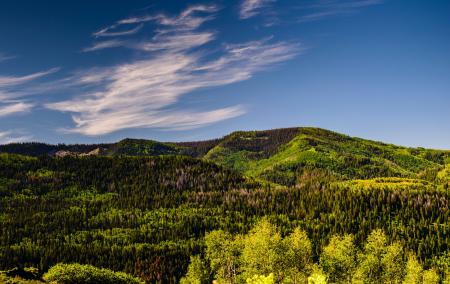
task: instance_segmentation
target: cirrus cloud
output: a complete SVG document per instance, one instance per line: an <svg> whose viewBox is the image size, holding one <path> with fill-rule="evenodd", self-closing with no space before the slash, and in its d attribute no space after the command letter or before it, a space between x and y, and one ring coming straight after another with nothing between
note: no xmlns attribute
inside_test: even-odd
<svg viewBox="0 0 450 284"><path fill-rule="evenodd" d="M0 54L0 62L6 61L9 60L16 58L16 56L9 55L1 53Z"/></svg>
<svg viewBox="0 0 450 284"><path fill-rule="evenodd" d="M135 39L126 40L118 38L97 43L84 51L100 50L105 48L120 47L138 50L144 53L141 58L117 65L78 72L64 82L70 81L72 86L77 88L81 87L86 91L67 100L45 104L47 108L72 114L73 127L64 128L65 131L89 135L102 135L128 128L151 128L185 130L199 127L245 114L245 108L240 105L229 106L210 110L180 109L177 104L184 96L197 90L221 86L250 79L255 73L265 70L281 62L291 59L302 50L297 43L283 41L274 43L272 37L242 43L224 44L216 51L209 50L208 45L216 41L217 35L215 31L201 30L201 25L215 18L216 6L197 5L189 7L176 16L159 15L127 18L97 32L95 36L110 34L123 25L138 25L148 22L152 22L157 25L155 35L150 39L139 41Z"/></svg>
<svg viewBox="0 0 450 284"><path fill-rule="evenodd" d="M359 9L370 6L382 4L385 0L345 0L343 1L339 0L335 0L321 1L313 0L308 4L301 6L300 9L306 12L301 14L298 18L298 22L308 22L320 20L333 16L351 14L359 11Z"/></svg>
<svg viewBox="0 0 450 284"><path fill-rule="evenodd" d="M59 70L59 68L52 68L52 69L45 71L34 73L29 75L21 76L0 76L0 90L3 89L10 87L15 86L22 84L24 84L42 77L46 76Z"/></svg>
<svg viewBox="0 0 450 284"><path fill-rule="evenodd" d="M267 7L273 2L275 2L275 0L244 0L241 4L240 6L239 15L241 19L247 19L255 16L259 14L263 9Z"/></svg>
<svg viewBox="0 0 450 284"><path fill-rule="evenodd" d="M39 79L55 72L59 70L58 68L52 68L52 69L45 71L38 72L27 75L22 76L0 75L0 117L4 117L15 114L20 113L29 112L34 106L34 104L23 100L23 97L36 93L35 86L30 86L30 84Z"/></svg>
<svg viewBox="0 0 450 284"><path fill-rule="evenodd" d="M12 114L22 113L25 112L29 112L34 105L31 103L24 102L22 101L18 101L20 102L16 102L5 104L0 104L0 117L8 116Z"/></svg>

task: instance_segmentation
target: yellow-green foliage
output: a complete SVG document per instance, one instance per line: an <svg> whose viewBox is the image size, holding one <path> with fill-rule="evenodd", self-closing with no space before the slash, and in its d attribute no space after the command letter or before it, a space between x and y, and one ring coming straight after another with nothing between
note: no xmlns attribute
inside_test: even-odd
<svg viewBox="0 0 450 284"><path fill-rule="evenodd" d="M435 188L434 184L428 181L424 180L407 178L387 177L388 178L378 178L362 180L360 179L352 180L341 182L334 182L333 186L349 188L355 190L374 190L381 189L404 190L431 190Z"/></svg>
<svg viewBox="0 0 450 284"><path fill-rule="evenodd" d="M308 284L328 284L327 277L321 269L320 267L316 266L313 269L313 271L309 277L308 278Z"/></svg>
<svg viewBox="0 0 450 284"><path fill-rule="evenodd" d="M249 232L249 233L244 239L244 247L242 251L242 261L247 275L266 274L270 273L276 269L277 248L282 240L280 234L276 231L276 227L271 224L265 219Z"/></svg>
<svg viewBox="0 0 450 284"><path fill-rule="evenodd" d="M274 277L273 273L271 273L267 276L261 275L254 275L253 277L249 278L246 279L246 283L249 284L271 284L275 283L274 281Z"/></svg>
<svg viewBox="0 0 450 284"><path fill-rule="evenodd" d="M240 151L234 152L227 148L221 146L217 146L212 149L205 155L204 159L213 161L221 165L243 172L247 172L251 166L250 167L251 160L248 156L252 154L248 151Z"/></svg>
<svg viewBox="0 0 450 284"><path fill-rule="evenodd" d="M187 273L185 277L181 278L180 283L181 284L208 284L209 282L209 275L208 271L200 257L198 255L196 256L191 256L190 260L190 264L189 264Z"/></svg>
<svg viewBox="0 0 450 284"><path fill-rule="evenodd" d="M31 178L51 178L55 177L56 173L53 171L48 170L44 169L40 169L36 171L32 171L28 172L28 176Z"/></svg>
<svg viewBox="0 0 450 284"><path fill-rule="evenodd" d="M21 155L4 153L0 153L0 162L2 165L14 167L20 168L19 167L30 162L31 161L36 161L37 159L33 157L25 156Z"/></svg>
<svg viewBox="0 0 450 284"><path fill-rule="evenodd" d="M407 261L405 275L406 273L403 283L406 284L421 284L422 282L423 267L422 266L419 262L414 254L410 254Z"/></svg>
<svg viewBox="0 0 450 284"><path fill-rule="evenodd" d="M329 276L331 283L349 283L351 280L353 270L356 266L356 262L357 250L354 244L354 240L352 235L346 235L344 236L333 236L330 240L328 245L324 247L320 259L320 264L323 270Z"/></svg>
<svg viewBox="0 0 450 284"><path fill-rule="evenodd" d="M437 173L436 179L439 184L443 184L447 188L449 188L450 182L450 163L447 163L443 169Z"/></svg>
<svg viewBox="0 0 450 284"><path fill-rule="evenodd" d="M50 268L48 272L44 274L43 278L46 282L61 284L76 284L80 283L89 284L95 284L99 283L108 284L140 284L144 282L139 279L122 272L115 272L108 269L95 267L91 265L71 264L58 264Z"/></svg>
<svg viewBox="0 0 450 284"><path fill-rule="evenodd" d="M5 275L6 274L0 272L0 283L5 284L43 284L44 282L37 280L31 280L23 279L19 277L9 277Z"/></svg>
<svg viewBox="0 0 450 284"><path fill-rule="evenodd" d="M401 283L403 274L404 265L402 260L403 250L402 246L398 243L388 244L387 237L382 230L374 230L369 236L362 252L358 257L358 264L352 280L357 283Z"/></svg>
<svg viewBox="0 0 450 284"><path fill-rule="evenodd" d="M438 284L440 280L440 279L439 275L435 269L428 269L430 270L425 270L423 273L423 283L426 284Z"/></svg>
<svg viewBox="0 0 450 284"><path fill-rule="evenodd" d="M206 250L206 258L210 265L210 269L214 272L215 278L221 282L229 282L236 278L238 271L237 271L239 263L239 255L242 248L242 244L241 239L233 237L230 233L220 230L216 230L209 233L205 236Z"/></svg>
<svg viewBox="0 0 450 284"><path fill-rule="evenodd" d="M343 284L351 283L372 284L439 284L439 273L446 275L446 257L437 259L438 266L425 270L413 253L407 253L399 242L389 242L385 232L379 229L373 230L360 250L355 244L353 235L333 236L323 248L318 263L312 263L312 245L306 233L298 228L283 238L276 227L266 219L263 219L245 235L232 235L223 231L213 231L206 236L206 255L204 262L199 258L192 259L188 274L185 279L192 279L188 283L196 283L201 284L205 282L199 280L207 274L204 269L208 268L217 283L274 283Z"/></svg>
<svg viewBox="0 0 450 284"><path fill-rule="evenodd" d="M262 219L247 235L242 236L240 235L234 236L223 231L214 231L207 234L205 238L206 248L206 259L213 274L215 279L220 283L232 283L238 280L243 282L247 279L258 280L260 275L269 275L272 273L276 282L283 280L288 280L294 283L301 283L306 281L306 277L310 267L312 254L312 245L305 232L297 228L289 235L284 238L282 238L276 227L266 219Z"/></svg>

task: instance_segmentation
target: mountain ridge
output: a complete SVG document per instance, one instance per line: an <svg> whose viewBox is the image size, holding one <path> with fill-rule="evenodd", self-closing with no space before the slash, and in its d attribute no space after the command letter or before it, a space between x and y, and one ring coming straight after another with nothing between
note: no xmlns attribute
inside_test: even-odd
<svg viewBox="0 0 450 284"><path fill-rule="evenodd" d="M0 146L0 152L4 152L34 156L43 155L58 156L58 154L77 156L95 155L108 156L145 156L180 155L203 159L240 172L248 176L278 184L290 186L297 184L302 176L305 170L320 170L339 179L368 179L382 177L391 177L414 178L420 179L446 181L449 175L450 151L407 147L350 136L321 128L309 127L293 127L267 130L251 131L235 131L221 138L209 140L188 142L161 142L153 140L126 138L116 143L106 144L76 145L51 145L39 143L19 143Z"/></svg>
<svg viewBox="0 0 450 284"><path fill-rule="evenodd" d="M433 148L429 147L416 146L405 146L389 142L367 138L363 138L358 136L353 136L341 133L337 131L317 127L303 126L296 127L276 128L264 130L237 130L230 133L219 138L189 141L171 141L167 142L141 138L133 138L127 137L122 139L117 142L107 143L68 144L64 143L51 144L37 141L23 142L16 142L4 144L0 144L0 152L4 152L13 153L13 151L31 151L27 154L32 156L44 154L53 154L55 149L61 150L65 150L69 148L83 152L91 151L97 148L106 147L127 141L139 141L152 142L181 147L198 147L197 144L204 145L215 145L240 133L261 133L279 131L301 129L314 129L336 134L350 138L354 138L369 141L386 145L391 145L413 149L423 149L450 152L450 149ZM32 148L38 148L41 147L40 151L37 151Z"/></svg>

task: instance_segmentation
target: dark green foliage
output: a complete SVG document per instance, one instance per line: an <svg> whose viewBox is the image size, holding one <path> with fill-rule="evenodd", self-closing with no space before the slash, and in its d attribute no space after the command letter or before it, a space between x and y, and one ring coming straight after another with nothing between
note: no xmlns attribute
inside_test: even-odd
<svg viewBox="0 0 450 284"><path fill-rule="evenodd" d="M235 132L227 136L225 136L220 144L222 147L230 149L232 151L246 151L252 153L252 158L265 158L272 155L283 145L290 141L299 134L301 128L286 128L282 129L277 129L262 131L241 131Z"/></svg>
<svg viewBox="0 0 450 284"><path fill-rule="evenodd" d="M43 143L31 142L25 143L13 143L5 145L0 145L0 153L22 154L23 155L34 156L53 155L59 151L68 151L78 153L86 153L94 150L98 148L107 148L110 144L95 144L85 145L81 144L69 145L61 144L55 145L51 145Z"/></svg>
<svg viewBox="0 0 450 284"><path fill-rule="evenodd" d="M107 149L104 154L112 156L113 155L141 156L147 156L170 155L179 154L180 150L178 147L155 141L150 140L136 139L125 139L117 143L111 144Z"/></svg>
<svg viewBox="0 0 450 284"><path fill-rule="evenodd" d="M214 147L218 145L223 139L224 138L220 139L217 139L201 141L188 142L166 143L169 145L174 145L180 148L181 148L181 154L190 156L195 157L202 157L209 151Z"/></svg>
<svg viewBox="0 0 450 284"><path fill-rule="evenodd" d="M126 155L129 156L147 156L170 155L182 155L194 157L202 157L212 148L218 144L221 139L192 142L166 143L151 140L137 139L125 139L116 143L106 144L78 145L64 145L66 144L51 145L43 143L32 142L24 143L13 143L5 145L0 145L0 153L5 153L18 154L32 156L53 156L60 151L66 151L75 155L83 155L100 148L100 151L95 155L110 156Z"/></svg>
<svg viewBox="0 0 450 284"><path fill-rule="evenodd" d="M192 193L206 194L211 191L224 192L234 188L252 188L258 186L254 181L244 179L239 173L224 169L214 164L190 158L174 156L140 158L76 157L54 158L46 157L34 158L0 153L0 176L5 182L0 201L1 213L0 266L5 269L20 263L25 266L33 264L44 270L58 262L82 262L128 271L149 281L158 279L168 281L182 275L180 268L185 269L191 251L198 251L202 244L197 240L207 230L226 220L225 216L218 219L213 215L221 210L198 209L184 206Z"/></svg>
<svg viewBox="0 0 450 284"><path fill-rule="evenodd" d="M17 278L16 277L28 280L38 280L41 278L41 274L40 274L38 269L33 267L20 268L16 267L15 268L5 271L1 272L6 276L8 277Z"/></svg>

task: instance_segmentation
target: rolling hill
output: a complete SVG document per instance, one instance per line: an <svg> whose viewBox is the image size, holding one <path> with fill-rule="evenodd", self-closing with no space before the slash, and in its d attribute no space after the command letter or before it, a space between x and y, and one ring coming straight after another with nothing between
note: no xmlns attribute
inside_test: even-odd
<svg viewBox="0 0 450 284"><path fill-rule="evenodd" d="M237 131L219 139L205 141L191 142L169 143L140 139L125 139L116 143L91 145L50 145L38 143L8 144L0 146L0 152L14 153L33 156L46 155L92 155L115 156L142 156L181 155L201 158L240 172L248 176L282 185L292 186L300 182L304 172L313 169L319 170L338 179L367 179L381 177L397 177L423 179L441 184L448 184L450 173L450 151L445 151L420 148L410 148L348 136L324 129L307 127L301 127L256 131Z"/></svg>
<svg viewBox="0 0 450 284"><path fill-rule="evenodd" d="M320 169L330 173L340 179L362 179L380 177L395 177L418 178L432 180L436 179L439 171L445 177L444 168L449 163L450 152L418 148L409 148L358 138L351 137L334 132L317 128L293 128L265 131L243 132L236 132L226 137L203 157L225 166L230 167L243 172L247 175L286 185L295 185L305 169Z"/></svg>

